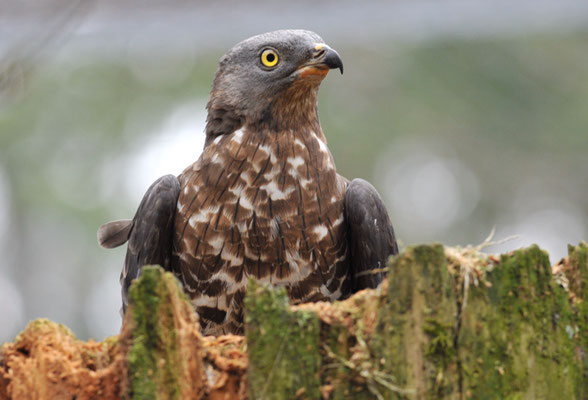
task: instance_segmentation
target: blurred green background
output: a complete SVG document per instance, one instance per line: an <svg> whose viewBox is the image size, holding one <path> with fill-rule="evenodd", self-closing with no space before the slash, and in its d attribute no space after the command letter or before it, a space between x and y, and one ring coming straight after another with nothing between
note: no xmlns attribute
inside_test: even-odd
<svg viewBox="0 0 588 400"><path fill-rule="evenodd" d="M588 3L581 1L375 1L229 2L201 3L176 0L162 4L147 1L57 2L24 1L0 4L0 318L0 342L11 339L31 319L44 316L68 325L79 337L101 339L119 331L120 288L118 280L125 249L101 250L95 240L96 229L105 221L131 217L148 185L162 174L179 172L198 157L202 149L206 102L217 61L230 46L251 35L279 28L302 28L316 31L341 54L345 64L345 75L331 74L322 85L319 102L321 121L340 173L350 178L361 177L372 181L384 198L402 245L435 241L461 245L481 243L494 226L497 240L518 233L519 238L488 249L496 253L535 243L548 250L554 263L566 253L566 244L588 239Z"/></svg>

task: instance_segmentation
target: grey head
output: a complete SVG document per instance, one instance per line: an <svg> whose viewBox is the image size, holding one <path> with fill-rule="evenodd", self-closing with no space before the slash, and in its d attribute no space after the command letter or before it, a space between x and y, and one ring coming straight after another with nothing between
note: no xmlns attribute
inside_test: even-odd
<svg viewBox="0 0 588 400"><path fill-rule="evenodd" d="M272 118L282 112L279 108L285 109L284 104L288 102L316 102L316 94L319 85L330 69L337 68L343 73L342 60L337 52L324 43L323 39L314 32L303 30L278 30L254 36L239 43L232 48L220 59L219 66L214 79L210 99L207 106L208 112L206 131L207 143L218 135L231 133L245 124L253 125L272 122ZM287 108L291 111L296 106Z"/></svg>

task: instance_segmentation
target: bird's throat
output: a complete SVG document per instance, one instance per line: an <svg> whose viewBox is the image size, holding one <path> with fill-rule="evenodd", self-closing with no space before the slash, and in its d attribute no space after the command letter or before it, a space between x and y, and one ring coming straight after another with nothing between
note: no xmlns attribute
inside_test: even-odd
<svg viewBox="0 0 588 400"><path fill-rule="evenodd" d="M258 130L268 129L276 132L293 131L308 129L316 132L320 131L317 100L318 92L318 84L309 84L306 82L295 82L284 91L280 93L271 101L258 122L260 126L254 127Z"/></svg>

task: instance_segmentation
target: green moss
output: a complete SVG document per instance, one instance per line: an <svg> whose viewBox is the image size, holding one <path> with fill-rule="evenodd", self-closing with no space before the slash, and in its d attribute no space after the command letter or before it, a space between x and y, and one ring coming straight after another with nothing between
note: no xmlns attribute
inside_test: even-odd
<svg viewBox="0 0 588 400"><path fill-rule="evenodd" d="M248 291L245 300L245 310L246 332L249 360L248 376L251 399L292 399L296 398L315 399L320 398L319 385L320 356L319 351L319 320L313 312L289 312L286 292L282 289L277 290L256 284L252 279L248 285Z"/></svg>
<svg viewBox="0 0 588 400"><path fill-rule="evenodd" d="M424 331L429 337L429 342L426 348L425 355L430 358L437 367L443 369L447 368L449 362L455 360L454 335L454 324L443 324L436 320L432 319L427 319L424 327Z"/></svg>
<svg viewBox="0 0 588 400"><path fill-rule="evenodd" d="M581 242L578 246L568 246L568 252L573 273L573 281L570 282L570 287L573 291L580 301L576 301L574 305L576 316L575 320L578 326L574 328L571 324L567 331L574 339L576 343L575 356L576 361L580 366L578 390L576 398L581 399L588 398L588 246L585 242Z"/></svg>
<svg viewBox="0 0 588 400"><path fill-rule="evenodd" d="M133 327L132 334L132 343L127 356L129 368L130 388L130 396L134 399L176 399L180 398L179 376L181 372L173 313L173 308L170 301L171 297L181 291L178 287L172 274L163 272L160 267L144 267L140 278L131 287L129 293L129 310L132 314Z"/></svg>
<svg viewBox="0 0 588 400"><path fill-rule="evenodd" d="M572 315L565 291L553 282L548 255L536 246L501 256L500 264L487 274L487 279L491 286L470 287L470 301L463 313L463 323L458 344L463 376L463 391L476 399L513 398L539 398L543 399L560 398L573 399L577 378L577 372L573 359L573 346L565 327L573 324Z"/></svg>
<svg viewBox="0 0 588 400"><path fill-rule="evenodd" d="M110 336L104 339L102 343L106 346L108 352L110 352L114 349L120 344L118 335L114 336Z"/></svg>
<svg viewBox="0 0 588 400"><path fill-rule="evenodd" d="M585 300L583 303L588 302L588 244L582 242L577 246L568 245L568 252L573 271L574 271L574 281L569 283L573 291L580 299ZM588 305L584 304L585 307L579 307L583 309L588 307Z"/></svg>
<svg viewBox="0 0 588 400"><path fill-rule="evenodd" d="M325 352L324 359L326 362L321 365L321 382L330 384L333 388L332 399L337 400L345 399L351 397L352 382L349 378L350 372L341 362L338 362L337 358L348 359L350 355L350 336L348 330L344 327L340 325L325 325L321 323L321 336L321 342L324 345L322 350Z"/></svg>
<svg viewBox="0 0 588 400"><path fill-rule="evenodd" d="M364 343L370 338L365 336L362 329L356 329L356 337L350 332L349 328L336 323L329 325L321 323L321 348L322 352L321 383L331 385L333 390L330 399L334 400L355 399L359 400L368 399L373 399L376 394L381 394L381 390L374 378L374 371L381 370L380 359L372 354L369 347ZM362 321L358 318L353 318L354 321Z"/></svg>
<svg viewBox="0 0 588 400"><path fill-rule="evenodd" d="M23 341L23 335L34 335L41 334L40 332L49 330L51 331L56 329L62 334L69 337L75 339L75 336L72 331L63 324L57 323L45 318L38 318L28 323L24 331L20 332L16 337L15 342Z"/></svg>
<svg viewBox="0 0 588 400"><path fill-rule="evenodd" d="M155 399L156 388L154 379L156 364L154 350L157 346L158 336L158 324L156 319L157 315L151 310L157 310L160 302L157 291L158 270L145 268L142 277L129 289L129 299L133 320L133 343L127 356L130 374L132 399Z"/></svg>
<svg viewBox="0 0 588 400"><path fill-rule="evenodd" d="M40 318L30 322L27 326L27 330L45 329L47 328L51 329L56 328L63 334L70 337L75 338L74 333L67 327L61 323L57 323L45 318Z"/></svg>
<svg viewBox="0 0 588 400"><path fill-rule="evenodd" d="M388 274L389 282L386 306L382 307L377 328L372 341L374 352L382 355L382 365L397 387L416 393L417 397L428 395L432 398L440 398L453 395L456 390L458 380L455 351L453 349L454 325L457 312L453 278L449 275L443 247L439 245L410 247L392 261ZM388 390L388 398L404 398L406 394Z"/></svg>

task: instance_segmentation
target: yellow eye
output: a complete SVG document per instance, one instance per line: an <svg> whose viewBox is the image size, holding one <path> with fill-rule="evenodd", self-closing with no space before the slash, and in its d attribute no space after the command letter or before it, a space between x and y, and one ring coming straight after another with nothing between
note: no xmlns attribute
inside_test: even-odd
<svg viewBox="0 0 588 400"><path fill-rule="evenodd" d="M261 57L261 61L264 66L271 68L277 65L278 61L278 54L272 49L266 49L262 52Z"/></svg>

